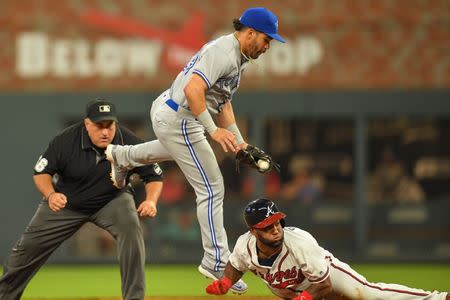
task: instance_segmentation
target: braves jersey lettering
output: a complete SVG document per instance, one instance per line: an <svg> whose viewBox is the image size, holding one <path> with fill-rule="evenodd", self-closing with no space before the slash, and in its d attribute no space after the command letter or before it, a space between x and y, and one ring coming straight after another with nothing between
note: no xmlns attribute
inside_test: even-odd
<svg viewBox="0 0 450 300"><path fill-rule="evenodd" d="M295 266L290 269L287 269L283 271L278 271L274 273L269 272L265 274L260 272L258 274L266 283L275 288L280 289L295 285L300 284L305 278L302 273L298 267Z"/></svg>

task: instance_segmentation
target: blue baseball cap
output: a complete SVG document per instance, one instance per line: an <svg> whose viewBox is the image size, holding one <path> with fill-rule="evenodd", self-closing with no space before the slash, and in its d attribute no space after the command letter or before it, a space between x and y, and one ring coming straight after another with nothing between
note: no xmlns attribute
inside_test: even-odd
<svg viewBox="0 0 450 300"><path fill-rule="evenodd" d="M280 42L285 43L285 40L277 33L278 29L278 20L276 16L269 10L263 7L254 7L246 10L242 15L239 20L242 24L246 26L254 29L260 32L264 33L270 37Z"/></svg>

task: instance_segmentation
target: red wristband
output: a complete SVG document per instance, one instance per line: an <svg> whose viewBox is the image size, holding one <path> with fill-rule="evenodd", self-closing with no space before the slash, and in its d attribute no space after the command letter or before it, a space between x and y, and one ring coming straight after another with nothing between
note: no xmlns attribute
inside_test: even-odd
<svg viewBox="0 0 450 300"><path fill-rule="evenodd" d="M304 300L313 300L313 298L307 291L303 291L300 295L301 298L299 299Z"/></svg>
<svg viewBox="0 0 450 300"><path fill-rule="evenodd" d="M206 291L208 294L215 295L225 295L232 286L232 280L226 277L222 278L214 281L209 285L207 286Z"/></svg>
<svg viewBox="0 0 450 300"><path fill-rule="evenodd" d="M303 291L303 292L298 295L298 296L293 299L294 300L313 300L313 298L307 291Z"/></svg>

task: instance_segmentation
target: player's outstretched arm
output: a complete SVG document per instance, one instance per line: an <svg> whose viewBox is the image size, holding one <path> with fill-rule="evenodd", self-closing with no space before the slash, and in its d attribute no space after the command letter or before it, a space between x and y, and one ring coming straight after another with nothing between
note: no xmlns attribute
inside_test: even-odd
<svg viewBox="0 0 450 300"><path fill-rule="evenodd" d="M244 273L240 271L233 267L230 262L228 262L225 268L224 273L224 277L230 278L232 282L232 284L235 284L238 280L242 278L243 274Z"/></svg>
<svg viewBox="0 0 450 300"><path fill-rule="evenodd" d="M210 285L207 286L206 291L208 294L215 295L223 295L227 293L228 291L233 285L235 283L242 277L243 273L234 268L229 262L228 262L225 268L224 275L221 279L213 281Z"/></svg>

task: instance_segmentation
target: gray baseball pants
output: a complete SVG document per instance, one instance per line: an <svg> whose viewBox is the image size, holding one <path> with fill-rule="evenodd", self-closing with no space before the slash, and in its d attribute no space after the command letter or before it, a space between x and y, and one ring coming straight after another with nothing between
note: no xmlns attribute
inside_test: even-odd
<svg viewBox="0 0 450 300"><path fill-rule="evenodd" d="M223 212L224 184L222 175L214 153L205 135L204 128L189 111L180 107L176 110L165 103L169 98L169 92L165 91L153 102L150 114L153 129L158 139L148 142L131 146L116 146L115 151L116 163L127 168L131 168L165 160L174 160L177 164L196 193L197 216L201 231L204 254L201 264L206 268L213 271L223 271L230 254L226 232L223 223Z"/></svg>
<svg viewBox="0 0 450 300"><path fill-rule="evenodd" d="M128 192L123 192L97 212L91 215L81 213L66 209L56 212L51 211L46 201L42 201L30 222L21 237L12 250L4 265L3 275L0 279L0 300L13 300L20 299L28 283L55 250L66 240L70 237L86 222L91 222L111 233L117 242L117 249L120 268L123 299L145 299L145 247L142 231L132 195Z"/></svg>

